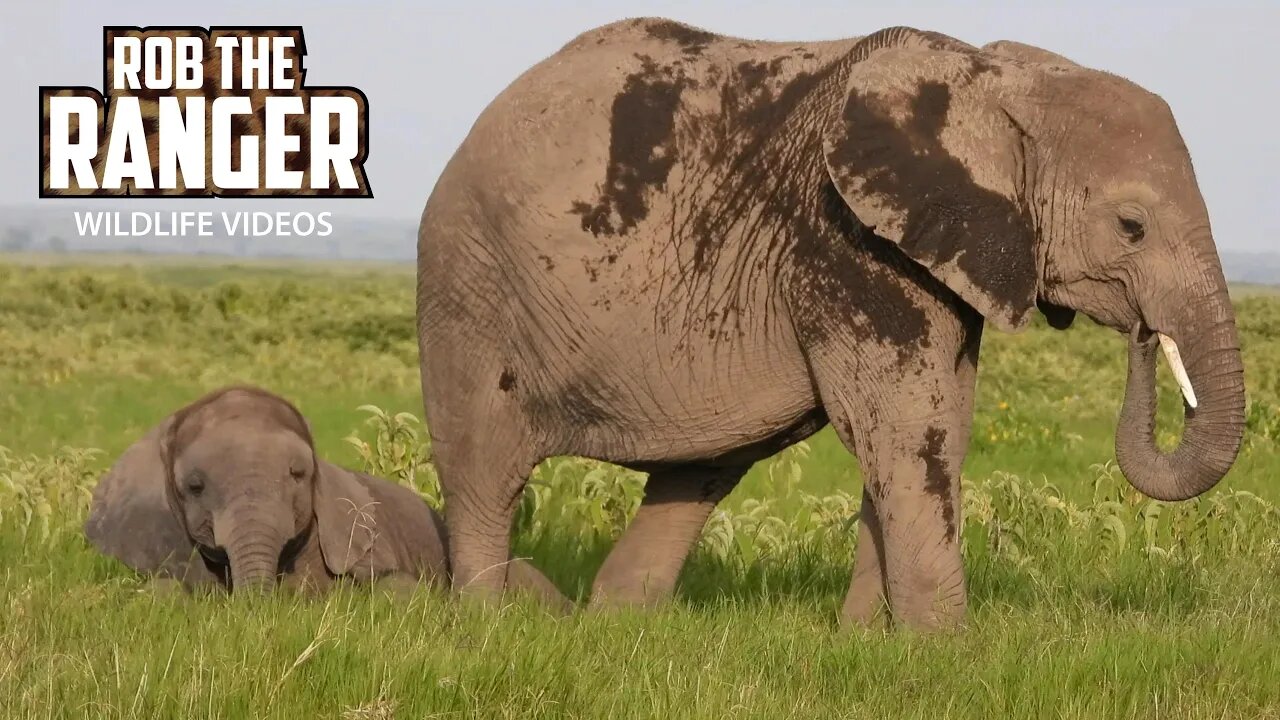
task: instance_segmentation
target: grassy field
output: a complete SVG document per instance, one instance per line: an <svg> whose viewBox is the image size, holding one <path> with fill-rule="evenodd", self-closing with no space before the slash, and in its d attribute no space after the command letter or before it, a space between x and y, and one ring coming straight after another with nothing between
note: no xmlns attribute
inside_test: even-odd
<svg viewBox="0 0 1280 720"><path fill-rule="evenodd" d="M166 595L89 549L79 531L90 487L115 456L167 413L214 387L233 382L259 383L293 399L312 422L321 455L407 482L435 502L437 491L421 424L411 275L404 268L112 261L76 266L0 259L0 717L348 718L501 717L1068 717L1217 718L1280 717L1280 491L1272 482L1280 468L1280 296L1249 290L1237 298L1250 397L1248 437L1239 462L1220 488L1190 503L1161 504L1133 494L1115 469L1111 437L1123 387L1123 338L1084 322L1062 334L1039 324L1019 336L989 332L983 351L973 442L965 471L964 540L972 613L965 631L937 636L875 631L838 632L834 621L848 582L860 485L854 463L828 431L758 466L711 520L671 607L652 613L608 612L552 617L528 603L476 608L423 591L409 603L350 587L321 600ZM580 596L639 496L642 476L580 459L558 459L541 467L519 514L516 545L570 593ZM1177 391L1162 368L1162 441L1177 441Z"/></svg>

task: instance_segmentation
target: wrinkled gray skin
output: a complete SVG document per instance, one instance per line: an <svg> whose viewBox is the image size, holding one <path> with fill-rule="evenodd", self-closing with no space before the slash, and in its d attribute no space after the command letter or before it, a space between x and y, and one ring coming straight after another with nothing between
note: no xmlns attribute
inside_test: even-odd
<svg viewBox="0 0 1280 720"><path fill-rule="evenodd" d="M546 456L569 454L603 459L650 472L644 503L595 580L593 603L650 603L666 598L708 514L753 463L829 424L859 460L865 481L857 559L842 619L870 623L886 605L896 619L922 629L956 624L965 614L966 590L958 539L960 511L958 477L969 439L980 338L986 322L1006 331L1022 328L1038 305L1055 327L1067 327L1077 311L1130 337L1130 375L1117 433L1117 457L1132 485L1155 498L1187 499L1211 488L1235 461L1243 428L1243 383L1236 329L1205 206L1171 111L1160 98L1121 78L1074 64L1046 51L1007 41L978 49L946 36L899 27L844 41L771 43L724 37L665 20L640 18L589 31L517 79L484 111L440 178L424 210L419 237L419 331L426 410L445 494L455 586L490 592L503 587L512 514L530 469ZM1199 401L1177 451L1164 455L1153 442L1155 331L1177 341Z"/></svg>
<svg viewBox="0 0 1280 720"><path fill-rule="evenodd" d="M127 450L97 485L85 531L94 546L138 571L182 582L186 587L263 588L278 582L316 592L326 590L339 576L406 589L417 583L447 582L447 540L440 517L418 496L403 486L327 463L316 458L306 421L288 401L255 387L221 389L176 412ZM533 592L559 610L568 603L537 570L518 560L511 572L513 587Z"/></svg>

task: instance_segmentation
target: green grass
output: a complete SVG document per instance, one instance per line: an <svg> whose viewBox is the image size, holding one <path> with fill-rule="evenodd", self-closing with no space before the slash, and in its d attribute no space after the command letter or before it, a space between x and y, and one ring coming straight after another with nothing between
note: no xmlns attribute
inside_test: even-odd
<svg viewBox="0 0 1280 720"><path fill-rule="evenodd" d="M937 636L875 631L839 632L834 622L848 582L859 482L853 461L828 431L758 467L713 517L670 607L649 613L615 612L553 617L524 602L484 608L423 591L410 602L351 587L321 599L166 595L88 547L79 532L88 487L117 454L174 408L225 382L258 382L295 400L313 425L322 455L407 482L435 501L435 481L420 426L403 412L420 415L411 275L402 268L193 263L116 258L89 266L0 263L0 637L0 717L219 717L324 718L513 717L1143 717L1280 717L1280 494L1272 480L1280 469L1280 298L1250 290L1237 298L1250 398L1247 447L1222 487L1191 503L1161 504L1136 496L1114 471L1111 439L1123 385L1123 338L1083 322L1064 334L1038 324L1020 336L989 332L983 350L973 440L965 472L964 542L972 611L966 630ZM639 496L639 475L568 458L544 464L522 506L516 544L568 592L580 596ZM1162 437L1176 439L1177 392L1162 369ZM99 456L62 448L101 448Z"/></svg>

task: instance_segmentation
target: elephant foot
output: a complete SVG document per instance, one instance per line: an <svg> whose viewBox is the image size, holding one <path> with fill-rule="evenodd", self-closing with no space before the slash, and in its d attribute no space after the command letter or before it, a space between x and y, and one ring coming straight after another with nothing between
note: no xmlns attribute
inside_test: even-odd
<svg viewBox="0 0 1280 720"><path fill-rule="evenodd" d="M852 588L840 615L839 622L840 630L845 633L857 631L874 630L884 631L890 628L891 614L882 593L856 593Z"/></svg>
<svg viewBox="0 0 1280 720"><path fill-rule="evenodd" d="M925 633L943 632L961 628L965 623L967 616L967 596L962 575L958 575L950 582L940 584L919 578L917 582L909 584L912 590L904 592L892 592L889 603L893 625L913 631Z"/></svg>
<svg viewBox="0 0 1280 720"><path fill-rule="evenodd" d="M657 596L649 596L641 590L629 591L618 588L614 588L607 592L593 592L587 606L588 610L597 611L620 610L649 610L657 608L667 603L670 599L669 595Z"/></svg>
<svg viewBox="0 0 1280 720"><path fill-rule="evenodd" d="M593 584L588 609L594 610L617 609L631 609L644 610L657 608L668 603L674 595L679 567L661 569L665 572L655 573L647 572L645 567L627 566L627 563L618 562L619 558L633 559L634 555L627 553L615 553L608 558ZM639 565L648 565L647 558L641 558Z"/></svg>
<svg viewBox="0 0 1280 720"><path fill-rule="evenodd" d="M521 597L531 598L553 615L564 616L570 614L576 607L575 603L562 593L543 573L523 559L517 558L508 566L507 585L506 593Z"/></svg>
<svg viewBox="0 0 1280 720"><path fill-rule="evenodd" d="M840 624L842 632L857 629L888 629L890 620L884 572L884 543L882 527L871 495L864 488L859 518L859 537L857 542L853 575L840 616Z"/></svg>
<svg viewBox="0 0 1280 720"><path fill-rule="evenodd" d="M921 634L933 634L949 632L964 629L966 618L965 613L943 612L933 612L928 614L903 618L893 615L892 622L894 627Z"/></svg>

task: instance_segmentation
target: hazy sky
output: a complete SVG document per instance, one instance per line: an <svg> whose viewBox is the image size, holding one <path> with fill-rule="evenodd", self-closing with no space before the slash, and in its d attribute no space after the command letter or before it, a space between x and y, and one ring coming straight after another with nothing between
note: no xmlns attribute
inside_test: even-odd
<svg viewBox="0 0 1280 720"><path fill-rule="evenodd" d="M295 0L266 2L158 1L134 2L4 2L0 10L0 56L11 90L0 123L0 204L40 202L52 208L69 201L37 200L37 85L97 85L101 80L102 25L302 25L306 35L308 83L358 86L369 96L371 140L367 170L376 197L370 200L314 201L337 215L415 220L441 168L487 102L522 71L586 29L629 16L660 15L741 37L786 40L821 39L866 34L891 24L938 30L973 44L1009 38L1049 48L1083 64L1121 74L1163 96L1172 107L1192 155L1220 247L1241 250L1280 250L1280 181L1280 56L1274 46L1280 23L1280 2L1131 2L1119 10L1117 0L1076 0L1066 3L1016 2L895 3L851 0L814 2L745 2L741 0L566 2L334 2ZM227 209L232 201L206 200L206 208Z"/></svg>

